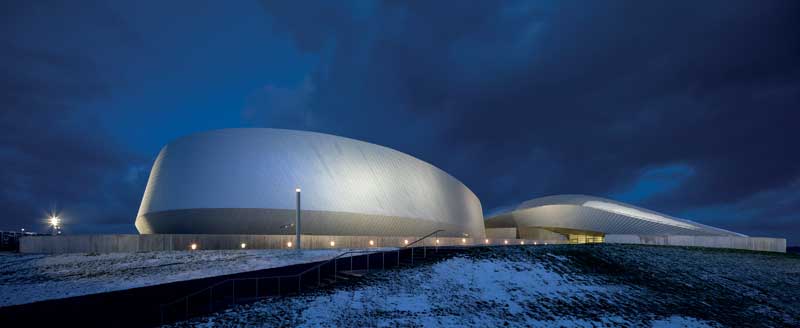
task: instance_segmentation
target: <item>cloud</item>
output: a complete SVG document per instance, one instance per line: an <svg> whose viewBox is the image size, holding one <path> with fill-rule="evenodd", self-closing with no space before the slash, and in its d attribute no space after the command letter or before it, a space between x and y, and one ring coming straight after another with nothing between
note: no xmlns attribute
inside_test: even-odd
<svg viewBox="0 0 800 328"><path fill-rule="evenodd" d="M429 2L352 4L326 8L303 2L263 4L273 21L274 30L292 37L299 49L320 55L319 69L313 76L314 92L305 96L314 115L315 130L349 136L390 146L431 162L460 179L479 195L487 211L518 201L555 193L584 193L604 196L634 194L647 170L681 163L693 171L676 184L653 182L650 188L663 189L630 200L671 214L698 207L734 204L763 191L784 189L800 175L795 140L800 140L800 131L792 126L800 117L796 109L800 103L800 51L795 31L800 29L800 5L794 2L713 1L696 4L625 1L612 3L511 1L478 3ZM766 202L752 205L770 208Z"/></svg>
<svg viewBox="0 0 800 328"><path fill-rule="evenodd" d="M306 79L301 85L295 88L283 88L270 85L256 91L250 96L244 109L242 115L245 120L263 123L276 128L291 128L310 129L314 127L312 108L310 103L312 95L314 92L314 87L310 79Z"/></svg>
<svg viewBox="0 0 800 328"><path fill-rule="evenodd" d="M96 112L90 109L90 104L109 95L111 88L106 75L100 74L91 56L78 50L42 46L50 40L57 43L66 38L80 38L80 29L54 31L44 27L46 22L79 26L111 29L114 23L108 21L109 15L78 16L77 11L90 14L93 10L21 4L4 11L12 28L2 30L4 51L0 55L0 106L0 128L4 131L0 143L0 207L4 212L0 228L11 229L44 230L42 220L51 210L58 210L66 222L72 223L64 228L81 233L81 225L130 222L135 211L136 198L140 198L147 173L129 171L145 160L127 152L111 140L103 130Z"/></svg>
<svg viewBox="0 0 800 328"><path fill-rule="evenodd" d="M656 195L671 192L680 187L683 182L690 178L693 174L693 169L689 166L676 164L644 169L634 184L627 186L624 191L610 195L613 198L620 201L632 203L639 203Z"/></svg>

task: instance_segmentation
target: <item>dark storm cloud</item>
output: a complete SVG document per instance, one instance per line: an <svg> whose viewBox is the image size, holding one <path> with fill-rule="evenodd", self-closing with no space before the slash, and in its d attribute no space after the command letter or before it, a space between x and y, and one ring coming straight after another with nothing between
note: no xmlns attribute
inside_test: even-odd
<svg viewBox="0 0 800 328"><path fill-rule="evenodd" d="M0 55L0 128L3 132L0 148L0 207L4 211L0 228L41 230L40 221L53 209L60 211L65 221L78 218L70 227L85 231L103 230L103 224L129 223L135 212L135 205L143 187L141 165L142 159L128 153L112 142L99 126L98 114L86 107L94 101L109 96L109 83L100 73L91 57L75 45L87 37L84 32L91 29L111 30L115 40L124 40L128 34L113 21L113 14L88 2L79 8L58 3L33 3L17 2L3 4L2 51Z"/></svg>
<svg viewBox="0 0 800 328"><path fill-rule="evenodd" d="M479 195L486 211L534 197L555 193L620 194L639 186L649 171L678 166L693 172L663 191L640 197L636 203L670 213L696 213L697 220L709 222L729 209L753 206L749 216L735 220L736 226L796 219L796 197L787 196L792 206L780 206L752 199L764 193L800 194L797 144L800 97L800 4L794 1L614 2L439 2L359 2L354 5L266 1L264 7L273 20L275 30L291 35L300 49L321 55L320 67L310 78L313 92L282 92L296 96L311 119L292 121L273 119L286 116L280 112L297 110L273 104L263 106L265 125L312 129L354 137L394 147L435 164L459 178ZM266 90L261 97L268 99L274 94ZM771 234L786 235L779 230L770 230Z"/></svg>

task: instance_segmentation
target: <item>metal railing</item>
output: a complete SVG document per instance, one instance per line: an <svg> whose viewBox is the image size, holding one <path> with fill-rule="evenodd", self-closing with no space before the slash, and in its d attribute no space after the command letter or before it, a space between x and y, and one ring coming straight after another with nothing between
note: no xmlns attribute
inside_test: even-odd
<svg viewBox="0 0 800 328"><path fill-rule="evenodd" d="M396 266L400 265L401 251L410 250L411 254L411 264L414 264L414 245L445 230L436 230L408 244L393 250L355 250L342 253L332 258L312 266L298 273L285 275L245 278L231 278L215 283L200 290L166 303L160 305L161 325L165 323L164 318L165 310L182 304L183 320L190 319L190 300L208 294L208 304L207 311L194 311L198 314L213 313L215 301L214 294L215 289L230 283L230 302L226 302L228 294L217 294L217 300L222 296L223 306L237 305L236 284L250 283L254 285L254 292L243 299L247 301L253 301L270 297L282 295L284 291L285 281L297 286L296 290L298 293L302 291L304 275L316 273L316 285L321 287L323 267L333 265L332 271L333 281L337 281L340 272L355 271L360 269L353 265L355 254L366 254L366 264L364 269L368 272L371 270L370 259L375 254L381 253L381 270L385 269L386 253L395 253ZM264 280L271 282L277 282L276 291L269 293L269 288L261 295L259 285ZM339 261L347 256L350 260L346 270L339 270ZM427 258L427 245L423 244L423 258ZM438 242L435 249L438 253ZM274 285L260 285L268 287ZM240 294L240 299L244 298Z"/></svg>
<svg viewBox="0 0 800 328"><path fill-rule="evenodd" d="M426 235L407 245L403 246L403 248L407 249L411 248L411 264L415 263L414 262L414 248L412 247L411 246L423 240L432 236L434 236L438 237L438 233L445 231L440 229L432 232ZM423 258L427 258L427 247L428 246L423 243ZM438 252L438 240L437 238L435 242L436 252ZM398 253L398 257L399 259L399 255Z"/></svg>

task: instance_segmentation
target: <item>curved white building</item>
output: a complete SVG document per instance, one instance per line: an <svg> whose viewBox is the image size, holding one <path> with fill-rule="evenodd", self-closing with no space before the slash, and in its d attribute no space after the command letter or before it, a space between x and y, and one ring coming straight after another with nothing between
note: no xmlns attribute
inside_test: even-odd
<svg viewBox="0 0 800 328"><path fill-rule="evenodd" d="M515 228L518 237L532 239L567 239L578 242L599 242L607 234L634 235L675 235L698 236L723 236L746 237L745 235L670 216L631 205L602 198L583 195L554 195L535 199L524 202L512 211L488 218L485 223L487 229Z"/></svg>
<svg viewBox="0 0 800 328"><path fill-rule="evenodd" d="M479 238L484 236L482 209L478 198L463 184L445 172L425 162L395 150L361 141L321 133L287 130L254 128L250 129L226 129L200 133L181 138L163 147L154 163L135 224L140 234L293 234L295 229L286 227L295 221L295 188L302 188L302 234L329 235L412 236L426 234L437 229L444 229L442 236L468 236Z"/></svg>

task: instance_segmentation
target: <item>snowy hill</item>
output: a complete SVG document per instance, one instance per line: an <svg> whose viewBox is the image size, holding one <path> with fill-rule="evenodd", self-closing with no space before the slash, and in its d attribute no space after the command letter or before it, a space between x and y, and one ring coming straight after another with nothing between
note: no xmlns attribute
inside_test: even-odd
<svg viewBox="0 0 800 328"><path fill-rule="evenodd" d="M0 253L0 307L38 301L148 286L167 283L264 269L325 260L347 251L348 249L331 250L216 250L96 254L33 255L12 253Z"/></svg>
<svg viewBox="0 0 800 328"><path fill-rule="evenodd" d="M800 319L800 257L795 255L691 248L600 244L596 245L515 246L476 249L468 254L427 266L374 273L358 283L341 287L329 292L319 292L297 297L285 297L237 307L220 314L177 324L181 326L329 326L371 327L390 326L449 326L453 327L540 326L616 327L621 326L686 327L748 326L799 326Z"/></svg>

